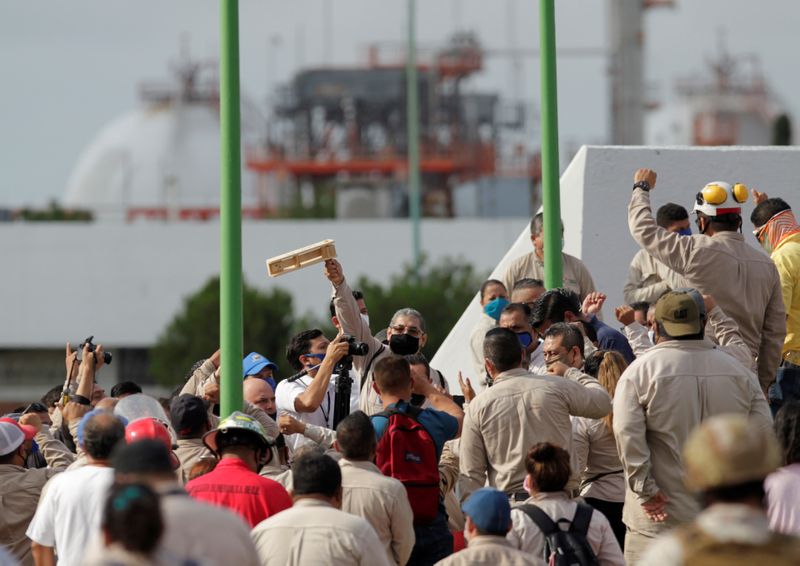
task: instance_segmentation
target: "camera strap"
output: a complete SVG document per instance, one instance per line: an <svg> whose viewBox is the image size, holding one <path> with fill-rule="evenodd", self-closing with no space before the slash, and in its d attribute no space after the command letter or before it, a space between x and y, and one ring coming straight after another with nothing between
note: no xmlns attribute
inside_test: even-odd
<svg viewBox="0 0 800 566"><path fill-rule="evenodd" d="M382 344L381 346L370 359L364 369L363 374L360 381L360 390L363 390L364 384L368 376L373 363L377 357L381 355L386 348L386 346Z"/></svg>

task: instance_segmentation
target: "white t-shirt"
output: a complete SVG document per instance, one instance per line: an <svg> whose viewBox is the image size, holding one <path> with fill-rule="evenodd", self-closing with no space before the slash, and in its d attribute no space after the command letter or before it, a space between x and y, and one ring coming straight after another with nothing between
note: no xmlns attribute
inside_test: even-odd
<svg viewBox="0 0 800 566"><path fill-rule="evenodd" d="M334 416L336 383L338 375L334 374L331 378L327 391L318 409L310 413L302 413L295 410L295 399L309 387L313 378L308 375L291 382L284 380L278 383L276 390L276 405L279 414L288 414L305 423L332 429ZM358 410L360 388L357 374L351 371L350 375L353 380L350 398L350 412ZM304 444L314 442L300 434L286 435L286 444L292 452Z"/></svg>
<svg viewBox="0 0 800 566"><path fill-rule="evenodd" d="M71 471L66 471L53 477L50 481L46 491L25 534L33 541L43 546L56 547L59 565L68 566L81 564L90 537L100 529L103 510L108 490L114 480L114 472L112 468L88 465Z"/></svg>

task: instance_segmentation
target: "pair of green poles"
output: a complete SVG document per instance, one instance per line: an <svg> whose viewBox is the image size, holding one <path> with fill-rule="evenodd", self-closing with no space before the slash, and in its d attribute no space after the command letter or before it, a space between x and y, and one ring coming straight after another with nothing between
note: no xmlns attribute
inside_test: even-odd
<svg viewBox="0 0 800 566"><path fill-rule="evenodd" d="M220 286L221 414L227 415L242 408L241 365L243 345L241 226L241 163L239 59L238 0L220 0L220 150L221 172L220 237ZM557 103L554 0L540 0L541 101L542 149L542 182L545 246L545 283L548 288L560 287L562 282ZM419 267L421 258L420 213L420 192L417 71L415 45L415 0L408 0L408 49L406 63L407 88L409 212L411 217L414 266Z"/></svg>

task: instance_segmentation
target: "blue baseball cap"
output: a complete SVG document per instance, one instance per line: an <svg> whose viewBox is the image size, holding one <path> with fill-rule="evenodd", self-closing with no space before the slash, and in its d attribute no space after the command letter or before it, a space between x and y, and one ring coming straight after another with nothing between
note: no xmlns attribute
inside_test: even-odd
<svg viewBox="0 0 800 566"><path fill-rule="evenodd" d="M479 489L472 493L462 507L463 512L470 518L477 528L488 533L505 535L511 523L510 506L507 494L494 488L487 487Z"/></svg>
<svg viewBox="0 0 800 566"><path fill-rule="evenodd" d="M243 378L252 375L256 374L265 368L270 367L275 371L278 371L278 366L274 363L257 352L252 352L246 356L243 361Z"/></svg>

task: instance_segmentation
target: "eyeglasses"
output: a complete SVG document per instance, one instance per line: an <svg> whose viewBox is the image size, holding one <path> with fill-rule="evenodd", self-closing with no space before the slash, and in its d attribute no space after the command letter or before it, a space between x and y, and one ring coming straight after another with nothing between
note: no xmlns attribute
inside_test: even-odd
<svg viewBox="0 0 800 566"><path fill-rule="evenodd" d="M421 337L425 332L416 327L407 327L403 325L395 325L390 327L395 333L402 334L408 334L415 337Z"/></svg>

